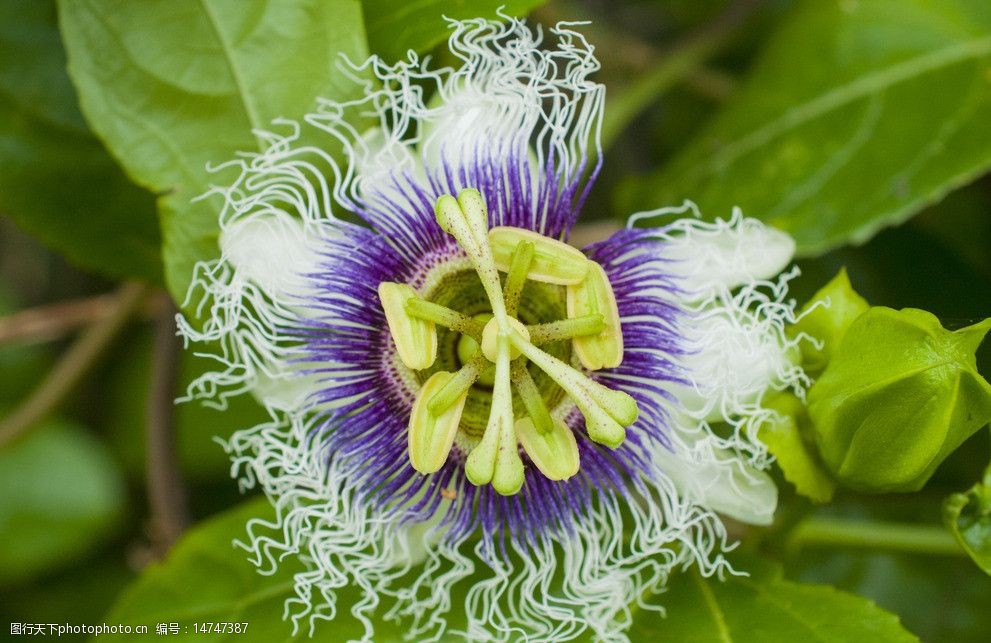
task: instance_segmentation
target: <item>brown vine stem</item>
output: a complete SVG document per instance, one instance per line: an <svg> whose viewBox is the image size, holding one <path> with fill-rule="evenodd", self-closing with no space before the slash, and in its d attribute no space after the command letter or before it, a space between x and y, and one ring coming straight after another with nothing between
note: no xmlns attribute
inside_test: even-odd
<svg viewBox="0 0 991 643"><path fill-rule="evenodd" d="M156 321L147 411L147 477L148 497L151 514L151 533L154 550L159 557L164 556L188 525L188 511L186 494L176 454L175 399L178 382L181 347L176 334L175 316L177 312L170 298L164 293L159 293L161 309Z"/></svg>
<svg viewBox="0 0 991 643"><path fill-rule="evenodd" d="M148 293L148 286L135 282L127 282L113 295L113 303L108 314L90 325L70 346L56 364L24 402L0 423L0 448L17 439L57 409L125 326Z"/></svg>
<svg viewBox="0 0 991 643"><path fill-rule="evenodd" d="M0 345L11 343L27 344L57 340L79 329L104 319L113 314L118 300L118 294L107 293L91 297L55 303L25 310L0 318ZM158 313L155 309L156 300L150 299L140 304L138 313L143 317L150 317Z"/></svg>

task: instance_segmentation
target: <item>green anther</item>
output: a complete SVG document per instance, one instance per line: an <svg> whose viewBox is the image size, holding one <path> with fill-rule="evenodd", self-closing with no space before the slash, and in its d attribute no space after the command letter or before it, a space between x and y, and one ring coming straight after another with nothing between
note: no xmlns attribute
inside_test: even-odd
<svg viewBox="0 0 991 643"><path fill-rule="evenodd" d="M528 272L528 277L536 281L564 285L580 283L585 277L587 271L586 258L581 251L560 241L546 237L536 232L522 228L504 227L493 227L488 233L488 239L495 262L499 269L505 272L509 272L513 254L519 244L523 242L534 243L534 258Z"/></svg>
<svg viewBox="0 0 991 643"><path fill-rule="evenodd" d="M507 277L504 286L504 298L506 310L509 316L515 316L530 267L534 258L535 246L533 242L525 241L518 244L513 252Z"/></svg>
<svg viewBox="0 0 991 643"><path fill-rule="evenodd" d="M571 340L575 338L599 334L605 329L606 325L601 314L597 313L574 318L527 326L532 343L537 346L551 342Z"/></svg>
<svg viewBox="0 0 991 643"><path fill-rule="evenodd" d="M612 287L602 267L593 261L588 261L589 267L587 275L581 284L567 286L567 309L569 318L593 314L601 314L606 326L599 334L592 336L576 337L573 342L574 349L584 367L590 370L598 370L604 368L615 368L622 362L624 349L623 337L617 303Z"/></svg>
<svg viewBox="0 0 991 643"><path fill-rule="evenodd" d="M409 368L418 370L428 368L434 363L437 353L437 335L434 323L408 315L405 302L418 297L416 291L408 285L391 282L381 282L378 287L378 292L390 333L396 346L397 352L402 362Z"/></svg>
<svg viewBox="0 0 991 643"><path fill-rule="evenodd" d="M438 415L430 412L426 401L431 399L439 389L445 386L452 377L451 373L442 371L435 374L423 384L414 403L408 427L409 458L412 466L418 471L425 474L436 472L442 467L447 458L453 444L467 397L467 391L462 395L442 413Z"/></svg>
<svg viewBox="0 0 991 643"><path fill-rule="evenodd" d="M470 317L446 307L428 301L418 297L407 299L405 306L407 313L415 317L452 330L480 341L484 324Z"/></svg>
<svg viewBox="0 0 991 643"><path fill-rule="evenodd" d="M514 386L521 399L534 426L539 433L544 434L553 430L553 420L535 382L526 368L525 358L513 362L511 370L511 378Z"/></svg>
<svg viewBox="0 0 991 643"><path fill-rule="evenodd" d="M488 362L483 355L479 355L466 364L449 378L445 384L434 392L427 405L430 412L434 415L440 415L459 399L466 395Z"/></svg>
<svg viewBox="0 0 991 643"><path fill-rule="evenodd" d="M537 429L531 418L525 417L516 421L515 426L517 436L521 445L536 467L550 480L565 480L572 477L578 472L580 464L579 452L574 434L559 418L554 420L550 431L542 432Z"/></svg>

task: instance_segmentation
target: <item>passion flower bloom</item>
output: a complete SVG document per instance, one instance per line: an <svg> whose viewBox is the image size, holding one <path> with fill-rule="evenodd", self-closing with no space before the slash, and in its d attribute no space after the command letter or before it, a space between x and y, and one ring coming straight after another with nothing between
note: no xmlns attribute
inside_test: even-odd
<svg viewBox="0 0 991 643"><path fill-rule="evenodd" d="M195 381L187 395L223 405L229 396L250 392L268 408L272 421L237 433L226 443L244 488L262 489L275 507L275 521L253 520L243 545L263 571L272 572L288 558L303 562L286 608L295 626L313 629L320 620L357 618L373 638L373 617L401 620L413 639L458 635L473 640L561 640L589 631L602 639L622 640L634 606L662 586L671 572L694 564L705 576L732 571L722 554L731 546L719 514L763 525L771 520L777 497L755 429L772 414L760 405L766 391L790 388L800 395L806 382L783 328L794 319L794 305L785 299L788 274L770 282L792 259L791 238L737 212L728 220L703 222L691 205L634 216L630 227L579 251L566 242L602 162L598 138L605 88L589 79L599 66L588 43L565 24L550 30L550 42L520 22L455 21L448 47L461 66L434 70L414 56L392 66L374 57L348 71L364 92L355 102L325 102L301 124L280 123L283 134L260 133L267 147L221 166L237 179L213 192L223 197L219 260L198 265L180 327L188 343L213 342L218 368Z"/></svg>

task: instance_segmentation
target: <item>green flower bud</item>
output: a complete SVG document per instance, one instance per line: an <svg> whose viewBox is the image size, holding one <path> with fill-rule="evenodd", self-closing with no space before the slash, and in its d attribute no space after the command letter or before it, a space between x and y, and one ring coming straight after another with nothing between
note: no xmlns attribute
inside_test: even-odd
<svg viewBox="0 0 991 643"><path fill-rule="evenodd" d="M854 321L837 347L824 373L809 392L809 414L816 430L816 438L824 463L844 486L871 492L912 491L920 489L944 459L991 418L991 385L977 372L975 352L991 326L991 319L954 332L945 330L933 315L922 310L873 307Z"/></svg>

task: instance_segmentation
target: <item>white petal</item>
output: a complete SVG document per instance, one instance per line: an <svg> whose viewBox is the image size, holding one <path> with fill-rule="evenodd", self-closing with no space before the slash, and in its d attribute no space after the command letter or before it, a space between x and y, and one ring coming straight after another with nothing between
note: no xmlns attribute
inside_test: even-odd
<svg viewBox="0 0 991 643"><path fill-rule="evenodd" d="M788 234L750 218L743 218L739 210L735 210L730 221L717 220L711 224L692 219L684 219L673 224L662 254L672 260L670 270L682 279L681 286L692 294L693 299L703 298L723 289L733 289L742 285L772 278L783 270L792 260L796 244Z"/></svg>
<svg viewBox="0 0 991 643"><path fill-rule="evenodd" d="M308 292L307 275L316 269L319 258L313 233L309 235L301 221L282 212L259 212L229 223L221 233L219 242L224 258L231 264L242 278L253 282L284 305L292 304L295 297L302 296Z"/></svg>
<svg viewBox="0 0 991 643"><path fill-rule="evenodd" d="M680 361L688 371L691 383L677 387L675 394L684 410L698 418L712 421L725 419L758 401L768 389L779 385L788 379L795 367L792 348L785 338L780 322L749 311L728 306L699 312L691 322L685 324L686 344L690 351Z"/></svg>
<svg viewBox="0 0 991 643"><path fill-rule="evenodd" d="M715 441L704 426L694 433L675 427L673 438L675 453L663 449L654 455L660 469L668 475L682 494L707 508L749 524L767 525L772 522L777 503L777 489L770 476L745 463L737 454L715 445ZM679 422L690 423L690 419L684 418Z"/></svg>
<svg viewBox="0 0 991 643"><path fill-rule="evenodd" d="M303 408L311 394L318 390L318 376L288 372L281 372L277 375L270 375L260 370L251 386L251 393L267 408L285 411L293 411Z"/></svg>

